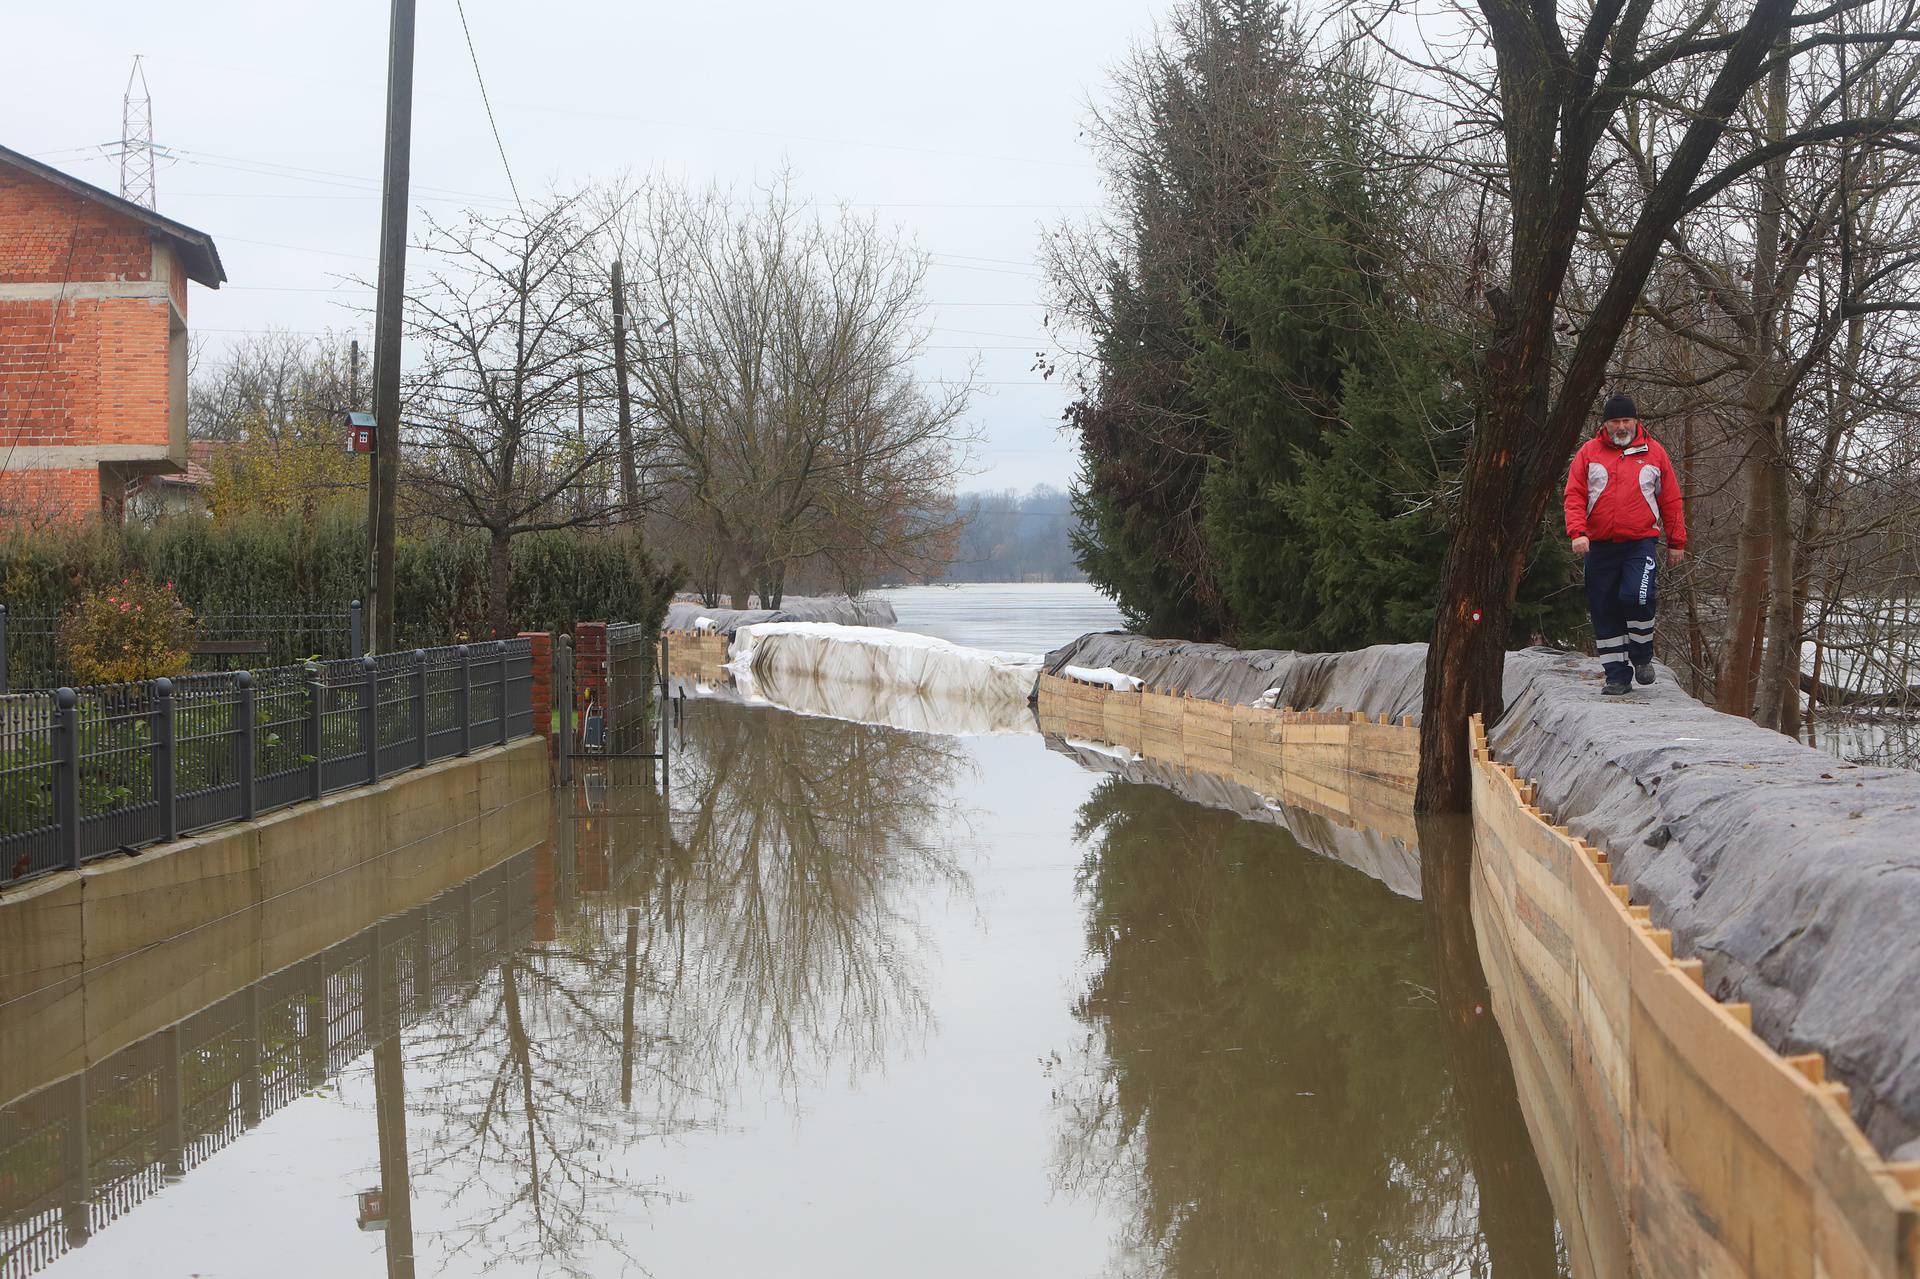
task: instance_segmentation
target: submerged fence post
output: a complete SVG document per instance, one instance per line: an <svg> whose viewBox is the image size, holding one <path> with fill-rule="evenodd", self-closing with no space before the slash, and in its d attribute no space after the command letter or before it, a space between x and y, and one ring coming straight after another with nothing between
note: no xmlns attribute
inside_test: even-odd
<svg viewBox="0 0 1920 1279"><path fill-rule="evenodd" d="M472 671L470 646L463 644L456 648L459 664L459 682L457 691L456 710L459 733L459 744L458 755L463 757L470 754L472 737L471 695L472 691Z"/></svg>
<svg viewBox="0 0 1920 1279"><path fill-rule="evenodd" d="M153 743L152 762L155 798L157 803L162 838L168 841L179 839L179 827L176 793L176 759L174 686L170 679L163 677L152 682L153 708L150 719L150 731Z"/></svg>
<svg viewBox="0 0 1920 1279"><path fill-rule="evenodd" d="M362 601L354 598L349 605L349 634L352 658L359 659L365 656L364 645L364 614Z"/></svg>
<svg viewBox="0 0 1920 1279"><path fill-rule="evenodd" d="M254 677L250 671L242 670L235 674L236 710L238 725L240 820L252 820L256 815L255 772L256 752L255 696Z"/></svg>
<svg viewBox="0 0 1920 1279"><path fill-rule="evenodd" d="M555 676L555 708L558 716L556 738L558 743L557 758L559 778L563 784L570 783L572 776L572 756L574 748L574 730L573 657L571 636L563 631L557 638L554 650Z"/></svg>
<svg viewBox="0 0 1920 1279"><path fill-rule="evenodd" d="M379 776L378 737L378 663L373 657L362 656L363 684L361 696L361 723L362 741L366 756L365 780L369 783L377 781Z"/></svg>
<svg viewBox="0 0 1920 1279"><path fill-rule="evenodd" d="M77 706L78 693L70 687L61 687L55 693L54 774L54 815L56 831L56 850L69 868L78 869L81 864L79 805L80 742Z"/></svg>
<svg viewBox="0 0 1920 1279"><path fill-rule="evenodd" d="M325 699L324 667L310 671L311 677L307 683L308 701L305 727L309 799L320 799L324 790L323 754Z"/></svg>
<svg viewBox="0 0 1920 1279"><path fill-rule="evenodd" d="M415 763L417 768L426 768L429 759L427 722L427 655L425 649L416 649L414 653L414 668L412 672L412 689L411 708L412 730L416 747Z"/></svg>
<svg viewBox="0 0 1920 1279"><path fill-rule="evenodd" d="M508 646L506 641L495 641L498 665L498 695L497 700L498 744L503 746L509 741L508 718L508 709L509 665Z"/></svg>

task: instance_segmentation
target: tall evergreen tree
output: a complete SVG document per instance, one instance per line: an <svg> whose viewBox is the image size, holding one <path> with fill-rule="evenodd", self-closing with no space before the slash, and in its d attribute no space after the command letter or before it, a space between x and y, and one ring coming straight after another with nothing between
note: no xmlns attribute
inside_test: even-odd
<svg viewBox="0 0 1920 1279"><path fill-rule="evenodd" d="M1229 443L1206 480L1206 523L1227 604L1239 621L1235 639L1250 646L1329 650L1424 638L1431 629L1437 599L1432 566L1446 533L1448 497L1462 458L1470 413L1460 372L1470 354L1455 333L1422 318L1395 284L1394 251L1405 193L1376 191L1364 175L1381 173L1354 132L1355 107L1329 112L1327 161L1290 174L1290 190L1245 248L1224 258L1218 276L1223 333L1196 317L1195 386ZM1549 534L1538 544L1509 638L1520 644L1537 632L1560 638L1578 623L1579 607L1561 540Z"/></svg>
<svg viewBox="0 0 1920 1279"><path fill-rule="evenodd" d="M1119 216L1099 237L1055 240L1052 278L1068 315L1094 334L1091 390L1069 413L1084 459L1075 489L1076 557L1091 579L1114 595L1130 623L1146 633L1315 650L1425 637L1437 602L1430 566L1442 548L1450 495L1468 436L1471 351L1450 327L1420 311L1404 263L1425 193L1390 157L1401 140L1382 112L1373 69L1311 47L1278 6L1254 0L1192 0L1175 11L1160 44L1124 65L1116 77L1115 105L1096 121L1096 139L1112 175ZM1565 550L1551 538L1538 544L1508 638L1567 634L1579 611Z"/></svg>
<svg viewBox="0 0 1920 1279"><path fill-rule="evenodd" d="M1195 395L1188 368L1195 352L1189 312L1215 313L1214 274L1223 252L1240 247L1263 218L1280 164L1302 136L1303 46L1282 5L1269 0L1187 0L1170 14L1160 39L1116 68L1111 101L1090 126L1116 207L1108 223L1081 231L1063 229L1048 246L1055 302L1060 315L1093 335L1091 385L1067 417L1081 444L1083 465L1074 487L1077 560L1095 583L1114 594L1130 623L1149 633L1204 638L1230 637L1236 625L1222 590L1205 520L1205 486L1210 464L1224 449L1224 434Z"/></svg>

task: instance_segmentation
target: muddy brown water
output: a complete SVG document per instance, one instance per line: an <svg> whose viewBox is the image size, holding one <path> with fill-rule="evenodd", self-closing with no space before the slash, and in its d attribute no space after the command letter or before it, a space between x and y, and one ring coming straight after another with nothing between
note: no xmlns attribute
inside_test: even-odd
<svg viewBox="0 0 1920 1279"><path fill-rule="evenodd" d="M1 1275L488 1275L1531 1276L1563 1272L1554 1224L1482 991L1435 947L1422 904L1296 845L1284 831L1080 766L1037 735L950 739L710 699L687 703L665 787L649 762L588 766L561 800L553 838L459 889L326 952L309 977L261 983L246 1019L145 1043L0 1113ZM84 1121L84 1160L61 1137Z"/></svg>

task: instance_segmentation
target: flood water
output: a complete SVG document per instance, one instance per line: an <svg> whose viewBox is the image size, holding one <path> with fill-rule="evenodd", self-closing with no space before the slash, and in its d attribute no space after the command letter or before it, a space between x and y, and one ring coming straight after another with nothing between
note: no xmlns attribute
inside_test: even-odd
<svg viewBox="0 0 1920 1279"><path fill-rule="evenodd" d="M1560 1272L1553 1222L1506 1077L1449 1026L1492 1027L1478 995L1438 972L1421 903L1299 845L1285 830L1085 767L1038 735L953 738L709 699L686 704L663 789L650 761L591 766L560 799L553 838L427 905L331 948L306 976L267 979L249 998L257 1042L236 1052L228 1013L204 1034L192 1026L0 1113L1 1274L208 1276L482 1275L829 1276L1536 1276ZM50 1156L30 1139L63 1105L91 1128L85 1176L28 1214L28 1180ZM174 1080L183 1101L110 1110L99 1099L148 1077ZM361 1192L401 1182L404 1203L375 1205L387 1228L363 1231ZM217 1033L224 1048L181 1051Z"/></svg>
<svg viewBox="0 0 1920 1279"><path fill-rule="evenodd" d="M900 628L934 636L970 647L1045 654L1086 633L1123 628L1123 619L1114 603L1087 583L998 583L921 586L883 589L873 593L893 604Z"/></svg>

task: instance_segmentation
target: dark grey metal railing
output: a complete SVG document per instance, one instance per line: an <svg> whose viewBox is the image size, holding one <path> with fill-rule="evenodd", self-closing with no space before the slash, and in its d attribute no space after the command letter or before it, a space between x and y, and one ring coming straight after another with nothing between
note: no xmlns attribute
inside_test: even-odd
<svg viewBox="0 0 1920 1279"><path fill-rule="evenodd" d="M364 619L361 601L355 600L343 611L303 613L205 614L194 617L193 642L247 648L263 663L296 663L312 657L360 656L364 651ZM15 613L0 603L0 695L15 689L48 689L69 675L58 646L59 616ZM231 654L196 654L196 664L218 668L232 665Z"/></svg>
<svg viewBox="0 0 1920 1279"><path fill-rule="evenodd" d="M237 820L532 733L531 641L514 639L262 670L185 676L138 683L0 696L0 884Z"/></svg>

